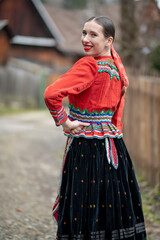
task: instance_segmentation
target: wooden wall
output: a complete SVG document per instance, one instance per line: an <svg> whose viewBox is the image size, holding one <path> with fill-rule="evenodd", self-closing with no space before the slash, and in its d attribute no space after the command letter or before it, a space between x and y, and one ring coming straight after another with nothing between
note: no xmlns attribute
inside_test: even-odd
<svg viewBox="0 0 160 240"><path fill-rule="evenodd" d="M127 92L126 97L126 102L124 114L123 118L124 126L124 138L138 173L142 176L146 178L150 183L154 185L160 183L160 79L157 77L151 77L131 75L129 77L130 81L130 85Z"/></svg>
<svg viewBox="0 0 160 240"><path fill-rule="evenodd" d="M10 41L5 32L6 31L0 31L0 65L5 65L7 62L9 55L10 44L9 41Z"/></svg>
<svg viewBox="0 0 160 240"><path fill-rule="evenodd" d="M54 48L49 48L24 46L12 46L12 47L10 50L10 56L13 57L17 58L21 58L37 62L37 63L39 62L49 65L47 66L58 68L59 71L61 72L68 70L73 64L73 58L68 56L66 56L59 52Z"/></svg>
<svg viewBox="0 0 160 240"><path fill-rule="evenodd" d="M34 6L31 1L27 0L1 0L0 3L0 19L8 19L9 21L9 26L12 30L14 35L32 36L37 37L52 37L47 28L44 24L41 18L38 14Z"/></svg>

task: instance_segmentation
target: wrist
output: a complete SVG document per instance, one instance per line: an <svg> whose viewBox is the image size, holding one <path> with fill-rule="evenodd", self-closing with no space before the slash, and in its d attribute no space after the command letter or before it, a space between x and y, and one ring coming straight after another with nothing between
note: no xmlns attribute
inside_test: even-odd
<svg viewBox="0 0 160 240"><path fill-rule="evenodd" d="M68 116L67 119L61 124L62 126L65 125L65 124L68 119Z"/></svg>
<svg viewBox="0 0 160 240"><path fill-rule="evenodd" d="M71 122L67 117L66 121L64 121L62 125L63 129L67 129L70 128L71 123L70 125Z"/></svg>

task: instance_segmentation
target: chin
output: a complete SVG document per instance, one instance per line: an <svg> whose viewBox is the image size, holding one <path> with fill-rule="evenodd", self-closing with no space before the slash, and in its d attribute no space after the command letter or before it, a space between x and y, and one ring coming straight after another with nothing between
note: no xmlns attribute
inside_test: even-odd
<svg viewBox="0 0 160 240"><path fill-rule="evenodd" d="M86 52L85 51L85 55L88 56L93 56L92 53Z"/></svg>

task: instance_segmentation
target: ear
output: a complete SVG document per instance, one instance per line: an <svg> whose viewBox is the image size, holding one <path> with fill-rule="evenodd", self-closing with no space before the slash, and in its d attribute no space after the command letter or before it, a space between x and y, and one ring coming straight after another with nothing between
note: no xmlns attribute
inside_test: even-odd
<svg viewBox="0 0 160 240"><path fill-rule="evenodd" d="M112 38L111 36L107 38L106 43L106 47L111 46L111 45L113 42L113 36Z"/></svg>

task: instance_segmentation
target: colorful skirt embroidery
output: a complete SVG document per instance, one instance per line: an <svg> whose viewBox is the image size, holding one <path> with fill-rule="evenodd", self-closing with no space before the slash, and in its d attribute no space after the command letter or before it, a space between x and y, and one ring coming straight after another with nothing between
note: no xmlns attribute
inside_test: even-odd
<svg viewBox="0 0 160 240"><path fill-rule="evenodd" d="M57 238L59 240L92 240L118 240L122 239L133 240L146 240L146 235L141 198L132 163L122 138L120 139L88 139L82 137L78 138L69 139L66 151L65 160L62 171L62 180L60 190L55 209L54 214L57 214L58 225Z"/></svg>

